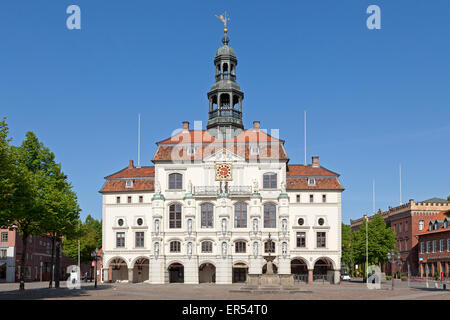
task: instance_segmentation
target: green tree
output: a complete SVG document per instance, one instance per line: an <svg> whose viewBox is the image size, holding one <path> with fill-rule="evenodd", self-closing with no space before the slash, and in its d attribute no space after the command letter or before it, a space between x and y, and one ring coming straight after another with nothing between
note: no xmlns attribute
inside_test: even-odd
<svg viewBox="0 0 450 320"><path fill-rule="evenodd" d="M347 266L348 270L350 270L353 263L352 242L352 234L350 225L345 225L347 224L342 223L341 240L342 254L342 258L341 258L343 265Z"/></svg>
<svg viewBox="0 0 450 320"><path fill-rule="evenodd" d="M102 248L102 222L94 218L90 215L88 215L85 220L85 222L81 224L80 230L79 237L65 238L63 242L63 253L74 260L78 260L78 240L80 240L80 262L84 263L92 261L91 253L97 248Z"/></svg>
<svg viewBox="0 0 450 320"><path fill-rule="evenodd" d="M42 199L43 194L42 185L42 176L32 173L27 165L28 156L22 147L7 146L4 141L9 142L7 137L8 129L4 121L0 124L2 157L3 159L1 178L2 189L6 189L6 194L1 196L7 198L1 209L0 216L0 225L16 231L22 236L22 253L20 263L20 290L24 290L25 286L25 273L26 253L29 236L39 234L41 220L44 207ZM6 168L8 172L2 172Z"/></svg>
<svg viewBox="0 0 450 320"><path fill-rule="evenodd" d="M368 223L368 260L369 264L376 264L388 262L387 254L393 249L395 250L396 238L395 232L389 227L387 227L379 211ZM366 223L365 220L358 230L354 231L352 235L353 255L355 263L365 265L366 259Z"/></svg>

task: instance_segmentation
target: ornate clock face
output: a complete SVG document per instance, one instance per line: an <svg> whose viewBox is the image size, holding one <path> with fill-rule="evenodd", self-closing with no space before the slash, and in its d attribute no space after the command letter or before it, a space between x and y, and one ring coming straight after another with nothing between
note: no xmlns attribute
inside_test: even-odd
<svg viewBox="0 0 450 320"><path fill-rule="evenodd" d="M216 164L216 180L232 180L232 165L228 163L224 163L220 164Z"/></svg>

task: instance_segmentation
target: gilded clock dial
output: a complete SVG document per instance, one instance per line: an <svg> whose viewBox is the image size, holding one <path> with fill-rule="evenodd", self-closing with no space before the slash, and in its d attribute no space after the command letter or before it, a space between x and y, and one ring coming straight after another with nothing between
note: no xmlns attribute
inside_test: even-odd
<svg viewBox="0 0 450 320"><path fill-rule="evenodd" d="M225 163L221 163L223 164L216 164L216 180L231 180L232 177L231 164Z"/></svg>

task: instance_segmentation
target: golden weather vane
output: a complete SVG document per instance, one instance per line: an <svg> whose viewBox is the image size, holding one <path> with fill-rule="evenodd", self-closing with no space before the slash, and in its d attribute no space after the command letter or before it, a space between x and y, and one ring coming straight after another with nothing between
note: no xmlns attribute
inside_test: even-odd
<svg viewBox="0 0 450 320"><path fill-rule="evenodd" d="M227 32L227 22L231 20L230 19L226 11L224 12L226 13L219 15L221 16L215 15L215 16L223 22L224 26L224 31Z"/></svg>

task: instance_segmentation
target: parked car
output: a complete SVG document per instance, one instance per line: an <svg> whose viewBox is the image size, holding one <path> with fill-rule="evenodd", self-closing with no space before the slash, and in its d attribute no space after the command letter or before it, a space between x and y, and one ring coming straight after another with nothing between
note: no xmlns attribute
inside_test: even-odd
<svg viewBox="0 0 450 320"><path fill-rule="evenodd" d="M348 275L350 274L341 274L341 280L344 281L350 281L351 279L352 278Z"/></svg>

